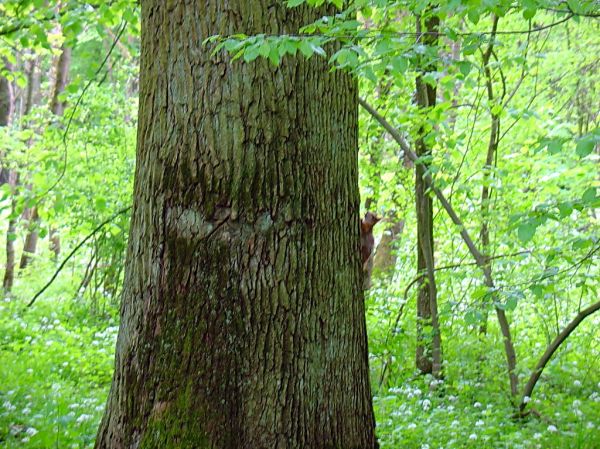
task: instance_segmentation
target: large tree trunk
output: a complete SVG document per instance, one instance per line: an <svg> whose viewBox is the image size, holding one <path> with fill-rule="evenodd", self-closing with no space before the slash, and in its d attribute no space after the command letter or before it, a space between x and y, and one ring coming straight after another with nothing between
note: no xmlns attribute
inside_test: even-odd
<svg viewBox="0 0 600 449"><path fill-rule="evenodd" d="M71 49L64 44L61 46L61 52L56 63L56 76L50 108L51 111L55 116L60 117L64 114L65 102L60 100L60 96L64 90L67 84L69 71L71 63ZM50 248L54 253L57 258L60 254L61 248L60 236L57 229L52 226L49 231Z"/></svg>
<svg viewBox="0 0 600 449"><path fill-rule="evenodd" d="M99 430L95 448L375 448L374 423L368 374L368 358L359 251L359 200L357 176L357 88L350 76L340 72L331 73L324 59L286 58L278 69L261 60L248 64L228 62L228 56L212 57L201 41L214 34L298 33L299 27L324 14L304 6L288 11L283 2L209 0L202 2L149 0L142 2L142 41L139 126L134 199L114 377L107 408Z"/></svg>
<svg viewBox="0 0 600 449"><path fill-rule="evenodd" d="M416 165L415 190L418 241L417 250L417 257L418 271L421 276L418 283L416 367L422 374L431 373L437 377L441 376L442 361L441 337L438 319L437 294L434 267L433 210L432 198L427 192L426 182L423 178L429 163ZM436 100L436 88L424 82L422 74L436 70L430 63L424 63L420 73L416 80L416 97L418 106L426 114L427 110L435 106ZM417 19L417 35L424 45L437 46L437 33L439 26L439 18L435 16L425 19L426 35L421 35L421 19L420 15ZM431 148L427 145L426 138L427 130L425 124L420 127L418 136L416 140L416 152L418 157L423 157L431 155Z"/></svg>

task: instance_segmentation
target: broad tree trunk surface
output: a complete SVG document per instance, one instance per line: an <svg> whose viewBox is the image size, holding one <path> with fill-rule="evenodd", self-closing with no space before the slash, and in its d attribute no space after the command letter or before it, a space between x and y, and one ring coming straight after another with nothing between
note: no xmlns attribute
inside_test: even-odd
<svg viewBox="0 0 600 449"><path fill-rule="evenodd" d="M299 28L325 13L304 6L288 11L282 1L247 0L177 1L149 0L142 2L142 40L139 123L133 210L116 355L116 369L105 415L99 429L95 448L316 448L363 449L376 447L368 368L368 357L359 250L359 198L357 176L357 84L346 73L330 73L324 58L286 57L278 69L261 59L248 64L221 55L210 57L212 49L201 42L213 34L297 33Z"/></svg>

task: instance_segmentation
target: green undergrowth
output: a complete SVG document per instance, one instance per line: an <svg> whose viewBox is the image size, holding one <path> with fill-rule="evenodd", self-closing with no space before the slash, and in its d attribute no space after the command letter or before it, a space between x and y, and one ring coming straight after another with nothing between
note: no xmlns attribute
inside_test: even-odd
<svg viewBox="0 0 600 449"><path fill-rule="evenodd" d="M61 286L57 285L53 290L59 299L50 300L40 299L32 308L24 310L25 298L5 298L0 304L0 448L87 448L93 446L99 420L103 412L112 374L115 339L118 331L115 308L107 307L103 314L90 315L88 306L59 294ZM70 286L63 285L61 290L67 293Z"/></svg>
<svg viewBox="0 0 600 449"><path fill-rule="evenodd" d="M382 449L403 448L429 449L470 448L600 449L600 377L595 367L599 361L586 359L591 354L580 347L578 351L565 348L547 368L530 402L540 415L515 421L508 396L500 341L491 325L486 355L482 360L479 339L461 328L455 328L453 332L465 332L459 340L445 339L446 377L442 382L414 374L414 328L409 316L404 317L396 334L388 335L392 307L387 309L370 299L367 314L370 336L371 368L378 436ZM103 412L112 374L114 348L118 327L117 306L107 304L102 312L90 313L89 304L72 299L71 286L58 283L51 291L54 299L42 299L30 309L24 310L25 297L7 298L0 304L0 445L4 448L91 448ZM532 339L521 338L517 347L519 353L534 353L541 350ZM582 345L595 331L584 326L569 346ZM30 292L39 287L21 280L20 291ZM385 375L381 376L384 360L389 362ZM451 335L451 328L445 329L446 335ZM527 371L522 369L521 380Z"/></svg>

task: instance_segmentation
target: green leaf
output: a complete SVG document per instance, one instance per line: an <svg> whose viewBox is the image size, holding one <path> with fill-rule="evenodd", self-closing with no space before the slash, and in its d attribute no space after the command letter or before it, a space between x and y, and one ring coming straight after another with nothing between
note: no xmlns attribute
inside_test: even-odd
<svg viewBox="0 0 600 449"><path fill-rule="evenodd" d="M559 210L560 217L563 218L570 216L573 211L573 206L570 202L567 202L563 203L559 203L557 206Z"/></svg>
<svg viewBox="0 0 600 449"><path fill-rule="evenodd" d="M473 24L477 24L479 22L480 16L479 12L475 9L469 9L467 15L469 19Z"/></svg>
<svg viewBox="0 0 600 449"><path fill-rule="evenodd" d="M457 62L457 65L461 74L465 77L467 77L470 72L472 68L472 64L468 61L464 60Z"/></svg>
<svg viewBox="0 0 600 449"><path fill-rule="evenodd" d="M544 286L537 284L530 286L530 289L532 292L538 299L542 299L544 295Z"/></svg>
<svg viewBox="0 0 600 449"><path fill-rule="evenodd" d="M102 211L106 210L106 205L107 203L105 198L101 197L97 197L95 200L95 204L96 208L99 212L104 212Z"/></svg>
<svg viewBox="0 0 600 449"><path fill-rule="evenodd" d="M483 316L481 312L477 310L471 310L467 311L464 318L467 325L475 325L479 323L483 320Z"/></svg>
<svg viewBox="0 0 600 449"><path fill-rule="evenodd" d="M535 9L528 8L523 11L523 15L524 19L528 20L532 19L535 15L536 13L536 9Z"/></svg>
<svg viewBox="0 0 600 449"><path fill-rule="evenodd" d="M527 243L532 239L535 234L537 228L536 225L530 222L526 222L519 225L518 230L518 236L519 240L523 243Z"/></svg>
<svg viewBox="0 0 600 449"><path fill-rule="evenodd" d="M592 245L593 241L591 239L587 238L576 238L573 242L571 247L575 250L579 250L584 249Z"/></svg>
<svg viewBox="0 0 600 449"><path fill-rule="evenodd" d="M504 305L504 309L510 311L515 310L518 304L518 300L519 298L515 295L511 295L507 300L505 304Z"/></svg>
<svg viewBox="0 0 600 449"><path fill-rule="evenodd" d="M287 39L282 42L281 47L284 50L283 54L282 53L280 49L280 54L282 57L284 53L285 54L290 54L294 56L296 55L298 48L298 43L294 41Z"/></svg>
<svg viewBox="0 0 600 449"><path fill-rule="evenodd" d="M592 203L595 201L596 197L596 189L595 187L591 187L587 189L586 190L582 196L582 201L585 203Z"/></svg>
<svg viewBox="0 0 600 449"><path fill-rule="evenodd" d="M392 57L391 63L393 70L398 74L400 74L405 73L408 67L408 62L407 58L401 56L397 56L393 58Z"/></svg>
<svg viewBox="0 0 600 449"><path fill-rule="evenodd" d="M256 59L259 55L259 51L258 46L254 45L245 49L243 56L244 61L248 63Z"/></svg>
<svg viewBox="0 0 600 449"><path fill-rule="evenodd" d="M594 150L595 144L594 140L588 136L586 136L578 141L576 147L576 154L582 158L590 154Z"/></svg>
<svg viewBox="0 0 600 449"><path fill-rule="evenodd" d="M306 40L302 40L301 42L300 40L299 48L301 52L305 57L305 58L309 58L314 54L314 50L312 45Z"/></svg>
<svg viewBox="0 0 600 449"><path fill-rule="evenodd" d="M561 140L555 139L551 139L553 140L549 140L547 146L548 152L552 155L559 153L562 149L563 142Z"/></svg>
<svg viewBox="0 0 600 449"><path fill-rule="evenodd" d="M272 45L268 56L269 61L275 66L278 66L280 62L280 58L278 48L274 45Z"/></svg>

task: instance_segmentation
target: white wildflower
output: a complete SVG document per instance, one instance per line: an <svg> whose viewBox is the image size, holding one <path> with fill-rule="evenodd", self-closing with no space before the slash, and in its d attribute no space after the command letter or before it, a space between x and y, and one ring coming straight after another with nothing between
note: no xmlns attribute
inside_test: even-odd
<svg viewBox="0 0 600 449"><path fill-rule="evenodd" d="M542 435L542 434L538 432L534 434L533 437L533 438L537 440L541 439Z"/></svg>
<svg viewBox="0 0 600 449"><path fill-rule="evenodd" d="M93 417L90 415L86 414L82 414L77 418L76 422L80 424L81 423L91 420Z"/></svg>
<svg viewBox="0 0 600 449"><path fill-rule="evenodd" d="M29 415L31 413L31 409L27 407L23 409L22 412L23 415Z"/></svg>
<svg viewBox="0 0 600 449"><path fill-rule="evenodd" d="M581 387L582 384L581 381L577 380L574 380L573 385L576 387Z"/></svg>
<svg viewBox="0 0 600 449"><path fill-rule="evenodd" d="M478 420L477 422L476 420L475 426L478 426L479 427L484 425L484 421L482 420Z"/></svg>
<svg viewBox="0 0 600 449"><path fill-rule="evenodd" d="M547 428L547 431L550 432L556 432L558 431L557 427L553 425L549 425Z"/></svg>
<svg viewBox="0 0 600 449"><path fill-rule="evenodd" d="M471 434L469 437L470 440L477 440L477 438L478 438L476 434Z"/></svg>
<svg viewBox="0 0 600 449"><path fill-rule="evenodd" d="M17 408L9 401L5 401L3 404L3 407L8 411L13 411Z"/></svg>
<svg viewBox="0 0 600 449"><path fill-rule="evenodd" d="M532 399L528 396L524 396L523 401L524 404L526 404L530 402L531 400Z"/></svg>
<svg viewBox="0 0 600 449"><path fill-rule="evenodd" d="M590 421L589 423L588 421L586 425L587 429L591 429L595 428L595 427L594 423Z"/></svg>
<svg viewBox="0 0 600 449"><path fill-rule="evenodd" d="M426 399L422 401L422 404L423 410L427 411L428 410L431 408L431 401L428 399Z"/></svg>
<svg viewBox="0 0 600 449"><path fill-rule="evenodd" d="M479 402L475 402L473 405L473 407L477 408L481 408L482 406L483 405Z"/></svg>
<svg viewBox="0 0 600 449"><path fill-rule="evenodd" d="M410 423L407 427L409 429L414 429L418 426L414 423Z"/></svg>
<svg viewBox="0 0 600 449"><path fill-rule="evenodd" d="M36 435L38 432L38 430L32 427L28 427L26 431L25 432L29 437Z"/></svg>

